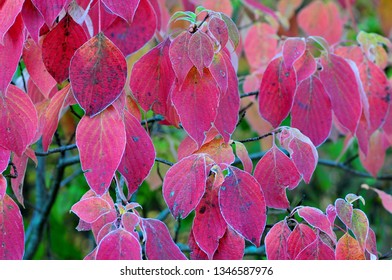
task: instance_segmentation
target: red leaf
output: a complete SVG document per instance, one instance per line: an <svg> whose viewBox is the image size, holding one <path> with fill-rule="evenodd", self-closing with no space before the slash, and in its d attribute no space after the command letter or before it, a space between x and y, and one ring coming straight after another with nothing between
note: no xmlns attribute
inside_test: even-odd
<svg viewBox="0 0 392 280"><path fill-rule="evenodd" d="M222 214L227 223L237 232L256 246L260 246L260 239L265 227L266 219L266 206L263 192L262 192L259 184L252 175L235 167L228 167L228 173L219 191L219 203Z"/></svg>
<svg viewBox="0 0 392 280"><path fill-rule="evenodd" d="M335 201L335 205L336 213L340 220L349 228L353 227L352 226L352 220L353 208L352 204L347 202L344 200L340 198L339 198Z"/></svg>
<svg viewBox="0 0 392 280"><path fill-rule="evenodd" d="M337 244L336 243L336 248L335 252L336 260L365 260L365 256L363 251L359 245L358 241L352 237L347 233L345 233L339 240Z"/></svg>
<svg viewBox="0 0 392 280"><path fill-rule="evenodd" d="M121 1L109 0L102 0L102 1L111 12L121 17L129 23L131 23L132 22L135 15L136 10L139 4L140 0L133 0L125 2Z"/></svg>
<svg viewBox="0 0 392 280"><path fill-rule="evenodd" d="M296 61L301 57L304 55L306 48L306 44L304 39L302 38L295 37L291 38L287 38L284 43L283 48L283 60L286 67L288 68L292 67L295 62Z"/></svg>
<svg viewBox="0 0 392 280"><path fill-rule="evenodd" d="M275 55L277 51L278 47L278 38L276 34L277 30L266 23L257 23L252 25L249 30L244 41L244 49L245 55L250 66L254 69L264 69Z"/></svg>
<svg viewBox="0 0 392 280"><path fill-rule="evenodd" d="M334 260L335 258L335 254L333 250L327 245L318 237L315 240L304 249L300 252L296 258L296 260Z"/></svg>
<svg viewBox="0 0 392 280"><path fill-rule="evenodd" d="M230 140L231 136L235 129L237 125L238 121L238 114L240 106L240 99L238 89L238 81L237 76L233 67L231 64L230 60L226 55L225 59L227 67L228 84L227 91L221 93L220 97L218 109L214 125L221 135L227 144Z"/></svg>
<svg viewBox="0 0 392 280"><path fill-rule="evenodd" d="M317 237L313 230L311 228L304 224L297 224L294 229L289 236L287 240L287 251L290 258L291 259L295 259L299 253L316 239Z"/></svg>
<svg viewBox="0 0 392 280"><path fill-rule="evenodd" d="M208 68L211 64L214 56L214 47L212 42L210 38L202 31L198 30L193 34L189 40L188 47L188 56L191 61L198 71L201 76L203 75L203 68L206 67Z"/></svg>
<svg viewBox="0 0 392 280"><path fill-rule="evenodd" d="M176 245L172 239L168 230L165 224L159 220L153 219L142 219L142 224L146 234L146 255L149 260L184 260L188 259L185 256Z"/></svg>
<svg viewBox="0 0 392 280"><path fill-rule="evenodd" d="M177 151L178 153L178 159L180 160L183 158L196 152L198 152L198 148L197 144L191 137L187 136L186 136L182 142L180 144ZM207 144L214 140L218 133L215 129L212 129L207 132L206 137L205 144L199 149L202 149L204 145L210 146Z"/></svg>
<svg viewBox="0 0 392 280"><path fill-rule="evenodd" d="M184 32L175 38L170 45L169 54L173 69L180 85L181 86L187 76L189 72L193 66L193 64L189 57L188 50L189 41L192 35L188 32Z"/></svg>
<svg viewBox="0 0 392 280"><path fill-rule="evenodd" d="M319 0L312 2L304 8L298 13L298 25L309 35L322 36L331 44L339 42L342 36L343 32L344 21L341 19L338 6L333 2L329 2L325 3Z"/></svg>
<svg viewBox="0 0 392 280"><path fill-rule="evenodd" d="M85 116L81 119L77 127L76 134L76 144L79 150L82 169L89 172L84 173L88 183L91 188L97 195L101 195L105 193L109 187L114 174L119 165L125 149L126 141L126 134L123 120L117 111L112 107L109 108L96 117L92 118Z"/></svg>
<svg viewBox="0 0 392 280"><path fill-rule="evenodd" d="M14 152L19 156L25 151L28 145L30 145L35 135L38 128L38 119L36 110L28 95L14 85L10 85L4 98L0 98L0 122L0 141L0 146Z"/></svg>
<svg viewBox="0 0 392 280"><path fill-rule="evenodd" d="M335 242L336 242L336 236L332 229L333 225L331 225L326 215L320 210L316 208L312 207L305 206L298 209L298 212L299 216L303 218L307 223L316 228L324 232Z"/></svg>
<svg viewBox="0 0 392 280"><path fill-rule="evenodd" d="M267 259L270 260L288 260L290 257L288 253L288 246L287 242L291 232L286 222L286 220L282 220L274 225L269 231L265 238L265 244Z"/></svg>
<svg viewBox="0 0 392 280"><path fill-rule="evenodd" d="M352 220L352 225L351 229L355 236L357 241L359 242L359 244L363 251L365 250L367 237L368 237L369 227L369 223L368 219L366 215L362 210L358 209L353 209Z"/></svg>
<svg viewBox="0 0 392 280"><path fill-rule="evenodd" d="M212 62L209 68L210 71L217 84L221 91L221 93L225 93L227 91L228 87L228 71L225 61L224 57L220 52L215 54ZM233 67L230 64L229 67Z"/></svg>
<svg viewBox="0 0 392 280"><path fill-rule="evenodd" d="M261 116L269 122L273 127L277 127L287 116L292 108L294 95L296 87L296 75L293 67L287 69L284 65L282 56L271 61L267 67L262 79L259 95L259 109Z"/></svg>
<svg viewBox="0 0 392 280"><path fill-rule="evenodd" d="M62 89L54 95L49 104L44 114L43 119L42 141L43 151L47 151L50 144L51 144L53 136L57 128L59 121L61 117L61 110L65 107L66 99L68 98L70 91L70 86L68 85Z"/></svg>
<svg viewBox="0 0 392 280"><path fill-rule="evenodd" d="M97 260L142 260L142 251L139 242L132 234L120 228L111 232L104 237L99 244L97 249L96 256Z"/></svg>
<svg viewBox="0 0 392 280"><path fill-rule="evenodd" d="M189 255L191 260L208 260L208 257L205 252L201 250L201 249L196 242L194 238L192 229L191 229L188 240L188 245L190 249L190 255Z"/></svg>
<svg viewBox="0 0 392 280"><path fill-rule="evenodd" d="M237 156L240 160L243 166L244 171L245 171L251 174L253 169L253 165L252 161L249 156L248 152L245 146L245 145L240 142L234 141L235 145L236 153Z"/></svg>
<svg viewBox="0 0 392 280"><path fill-rule="evenodd" d="M291 125L299 129L304 134L310 138L315 146L321 145L329 136L332 126L332 110L330 98L327 94L321 81L315 76L310 76L310 77L302 81L299 85L297 89L291 114L292 118L291 121Z"/></svg>
<svg viewBox="0 0 392 280"><path fill-rule="evenodd" d="M105 236L99 236L99 232L100 233L102 228L103 228L108 224L114 225L113 224L117 219L117 213L113 206L112 208L114 208L109 212L105 214L104 214L93 223L91 225L91 229L92 231L96 242L98 243L98 240L100 240Z"/></svg>
<svg viewBox="0 0 392 280"><path fill-rule="evenodd" d="M367 186L368 185L362 185L362 188L369 189L370 189L376 192L380 198L383 206L388 212L392 213L392 196L389 194L381 190ZM1 171L1 167L0 169Z"/></svg>
<svg viewBox="0 0 392 280"><path fill-rule="evenodd" d="M23 219L20 211L16 203L6 194L0 200L0 244L2 244L0 247L0 260L22 260L24 253L24 230Z"/></svg>
<svg viewBox="0 0 392 280"><path fill-rule="evenodd" d="M192 68L185 80L182 86L177 83L172 92L172 101L179 115L182 125L189 136L193 138L197 143L199 147L205 142L205 134L211 127L216 117L220 92L213 78L208 69L204 69L204 73L202 78L196 70L196 68Z"/></svg>
<svg viewBox="0 0 392 280"><path fill-rule="evenodd" d="M362 112L361 100L357 80L355 74L350 65L344 58L331 54L330 54L328 58L323 57L321 60L323 70L319 72L321 81L323 84L326 91L330 97L332 105L332 108L337 118L341 124L354 134Z"/></svg>
<svg viewBox="0 0 392 280"><path fill-rule="evenodd" d="M301 179L301 177L296 167L291 159L286 156L283 152L274 145L261 159L255 168L254 176L260 184L265 196L267 206L270 207L282 209L286 209L290 206L286 194L286 188L292 189L296 187Z"/></svg>
<svg viewBox="0 0 392 280"><path fill-rule="evenodd" d="M87 37L82 27L75 22L70 15L67 14L45 37L42 43L42 59L48 71L58 83L61 83L68 78L70 69L69 69L71 60L74 55L76 50L80 47L87 41ZM81 75L83 73L77 73Z"/></svg>
<svg viewBox="0 0 392 280"><path fill-rule="evenodd" d="M155 32L157 24L156 21L156 16L152 6L148 0L141 0L136 11L135 15L131 24L129 24L124 20L118 17L109 27L104 30L105 35L120 49L125 57L133 53L142 48L153 36ZM128 39L132 37L132 40Z"/></svg>
<svg viewBox="0 0 392 280"><path fill-rule="evenodd" d="M11 151L0 146L0 173L1 173L7 169L10 157Z"/></svg>
<svg viewBox="0 0 392 280"><path fill-rule="evenodd" d="M203 154L196 154L184 158L171 167L166 174L163 184L162 190L164 199L172 214L175 218L179 217L184 218L197 206L205 191L207 175L206 164L206 156Z"/></svg>
<svg viewBox="0 0 392 280"><path fill-rule="evenodd" d="M151 139L138 120L132 115L128 111L124 111L124 118L126 137L126 144L124 153L118 169L119 172L123 175L127 182L128 188L128 199L134 193L148 175L155 161L155 150Z"/></svg>
<svg viewBox="0 0 392 280"><path fill-rule="evenodd" d="M43 95L48 98L51 91L57 83L54 79L48 72L42 60L42 51L40 47L30 39L25 42L23 53L23 60L26 66L26 68L30 75L30 77Z"/></svg>
<svg viewBox="0 0 392 280"><path fill-rule="evenodd" d="M60 13L61 11L66 5L69 0L32 0L33 3L37 8L43 16L47 25L51 27L57 17Z"/></svg>
<svg viewBox="0 0 392 280"><path fill-rule="evenodd" d="M213 259L216 260L242 260L243 258L245 246L245 240L233 230L229 227L227 227L225 235L221 238L219 242L219 246L214 255Z"/></svg>
<svg viewBox="0 0 392 280"><path fill-rule="evenodd" d="M22 9L23 4L24 0L15 0L11 1L4 1L4 3L0 4L0 45L3 45L5 40L4 36L14 23L15 22L18 15Z"/></svg>
<svg viewBox="0 0 392 280"><path fill-rule="evenodd" d="M152 49L138 60L133 66L130 81L130 87L133 94L142 108L146 111L151 109L158 114L166 115L168 110L167 105L170 91L175 79L175 75L170 61L169 54L170 40L167 39Z"/></svg>
<svg viewBox="0 0 392 280"><path fill-rule="evenodd" d="M126 61L120 50L103 34L101 33L92 38L76 51L70 66L70 81L75 98L80 105L85 111L87 116L94 116L102 111L110 105L120 96L125 84L127 73L127 68Z"/></svg>
<svg viewBox="0 0 392 280"><path fill-rule="evenodd" d="M41 14L37 9L32 2L32 0L25 0L23 6L21 14L26 27L32 39L33 39L36 44L39 44L39 32L45 21Z"/></svg>
<svg viewBox="0 0 392 280"><path fill-rule="evenodd" d="M193 237L198 245L207 255L210 260L213 256L219 245L220 240L226 232L227 225L221 213L218 198L219 186L213 187L214 180L210 178L207 181L206 191L195 210L195 216L192 227Z"/></svg>
<svg viewBox="0 0 392 280"><path fill-rule="evenodd" d="M3 198L6 193L7 185L7 181L5 177L1 174L0 175L0 200L3 200Z"/></svg>
<svg viewBox="0 0 392 280"><path fill-rule="evenodd" d="M293 64L296 71L297 77L297 84L313 75L316 72L317 68L317 64L315 59L309 50L305 50L304 54L298 59Z"/></svg>
<svg viewBox="0 0 392 280"><path fill-rule="evenodd" d="M228 29L225 22L221 19L217 17L213 16L208 23L208 29L211 34L216 40L219 44L221 49L225 47L227 43L229 38Z"/></svg>
<svg viewBox="0 0 392 280"><path fill-rule="evenodd" d="M135 235L136 238L138 238L138 234L135 230L135 227L139 225L140 223L140 217L134 213L129 212L125 212L121 217L121 223L125 230Z"/></svg>
<svg viewBox="0 0 392 280"><path fill-rule="evenodd" d="M299 173L302 175L305 182L309 183L318 161L318 154L316 148L307 136L303 135L298 129L294 128L284 128L281 132L280 137L282 145L285 149L289 151L291 157ZM289 189L296 188L295 187Z"/></svg>
<svg viewBox="0 0 392 280"><path fill-rule="evenodd" d="M23 47L24 37L24 25L21 16L18 16L15 21L15 22L9 30L4 36L4 39L2 43L0 43L0 63L1 67L0 76L0 96L4 96L5 93L10 83L15 72L21 56ZM11 3L13 1L6 1L9 2Z"/></svg>
<svg viewBox="0 0 392 280"><path fill-rule="evenodd" d="M83 199L76 203L72 206L71 211L75 213L80 219L88 223L92 223L96 221L98 218L107 213L111 210L109 203L105 200L99 197L92 197L84 199Z"/></svg>

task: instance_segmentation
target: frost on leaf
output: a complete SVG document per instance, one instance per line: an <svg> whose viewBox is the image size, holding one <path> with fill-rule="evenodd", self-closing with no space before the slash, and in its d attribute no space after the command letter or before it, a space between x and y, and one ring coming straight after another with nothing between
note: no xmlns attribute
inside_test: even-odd
<svg viewBox="0 0 392 280"><path fill-rule="evenodd" d="M268 260L287 260L291 257L288 252L288 239L291 233L291 231L288 226L286 220L284 220L277 223L271 228L266 236L265 241L266 253Z"/></svg>

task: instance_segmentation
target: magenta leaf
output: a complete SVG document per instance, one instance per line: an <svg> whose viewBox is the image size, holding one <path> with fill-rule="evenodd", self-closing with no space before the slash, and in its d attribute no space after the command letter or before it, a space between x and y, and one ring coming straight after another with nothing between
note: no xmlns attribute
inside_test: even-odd
<svg viewBox="0 0 392 280"><path fill-rule="evenodd" d="M353 208L352 204L340 198L338 198L335 202L335 207L337 215L342 222L349 228L353 227L352 226L352 222Z"/></svg>
<svg viewBox="0 0 392 280"><path fill-rule="evenodd" d="M321 145L329 136L332 126L332 110L330 98L327 94L321 81L315 76L310 76L310 77L302 81L299 85L297 89L291 114L292 118L291 121L291 125L299 129L302 133L310 138L315 146Z"/></svg>
<svg viewBox="0 0 392 280"><path fill-rule="evenodd" d="M294 95L296 88L296 75L293 67L285 67L282 57L278 57L271 61L267 67L262 78L259 95L259 111L262 117L270 123L275 129L286 118L292 108Z"/></svg>
<svg viewBox="0 0 392 280"><path fill-rule="evenodd" d="M334 260L335 258L335 254L333 250L327 245L318 237L313 241L313 242L306 247L297 255L296 260Z"/></svg>
<svg viewBox="0 0 392 280"><path fill-rule="evenodd" d="M128 199L134 193L148 175L155 161L155 150L151 139L138 120L126 110L124 112L124 118L126 137L126 143L125 150L118 168L119 172L123 175L127 182L128 188Z"/></svg>
<svg viewBox="0 0 392 280"><path fill-rule="evenodd" d="M3 200L3 198L6 193L7 185L7 181L5 177L1 174L0 175L0 200Z"/></svg>
<svg viewBox="0 0 392 280"><path fill-rule="evenodd" d="M287 260L291 257L288 252L288 239L291 233L291 231L288 226L286 220L282 220L274 225L269 231L265 238L266 255L268 260Z"/></svg>
<svg viewBox="0 0 392 280"><path fill-rule="evenodd" d="M300 217L301 217L310 225L324 232L335 242L336 242L336 236L334 232L333 231L333 225L330 224L330 222L325 214L320 210L316 208L312 207L305 206L298 209L298 213Z"/></svg>
<svg viewBox="0 0 392 280"><path fill-rule="evenodd" d="M362 185L362 188L369 189L370 189L376 192L380 198L383 206L388 212L392 213L392 195L389 194L383 191L376 188L373 188L366 185ZM1 171L1 167L0 169Z"/></svg>
<svg viewBox="0 0 392 280"><path fill-rule="evenodd" d="M353 209L352 218L352 225L351 229L355 236L357 241L358 241L361 248L364 252L366 245L366 241L368 237L369 227L369 223L368 219L366 215L362 210L358 209Z"/></svg>
<svg viewBox="0 0 392 280"><path fill-rule="evenodd" d="M214 254L218 247L221 239L226 231L227 225L221 213L219 206L218 194L220 185L214 187L214 180L208 179L207 181L206 190L203 196L195 210L195 216L192 228L194 238L199 247L206 253L209 259L213 258Z"/></svg>
<svg viewBox="0 0 392 280"><path fill-rule="evenodd" d="M195 154L184 158L171 167L166 174L163 184L162 190L164 199L172 214L175 218L179 217L184 218L198 205L205 191L207 175L206 158L205 154Z"/></svg>
<svg viewBox="0 0 392 280"><path fill-rule="evenodd" d="M88 197L90 198L83 199L78 202L72 206L71 211L75 213L80 219L88 223L91 223L95 222L98 218L107 213L111 210L111 207L107 201L99 197Z"/></svg>
<svg viewBox="0 0 392 280"><path fill-rule="evenodd" d="M224 57L225 56L220 53L216 53L209 68L210 71L217 84L221 91L221 93L225 93L227 91L228 87L228 72L226 63ZM227 66L231 68L231 65Z"/></svg>
<svg viewBox="0 0 392 280"><path fill-rule="evenodd" d="M102 1L108 8L111 11L115 14L121 17L129 23L131 23L135 14L137 8L139 4L140 0L131 0L126 2L122 1L108 0L102 0Z"/></svg>
<svg viewBox="0 0 392 280"><path fill-rule="evenodd" d="M376 237L375 232L370 228L369 227L368 238L367 236L366 246L366 250L368 253L373 255L372 257L375 259L377 259L378 255Z"/></svg>
<svg viewBox="0 0 392 280"><path fill-rule="evenodd" d="M34 5L31 0L25 0L23 6L21 14L25 25L31 37L37 45L39 42L39 32L45 21L43 17L36 7Z"/></svg>
<svg viewBox="0 0 392 280"><path fill-rule="evenodd" d="M285 209L289 207L289 202L286 195L286 188L293 189L299 184L301 177L297 169L292 160L274 145L261 159L255 167L254 176L260 184L265 196L267 206L280 209Z"/></svg>
<svg viewBox="0 0 392 280"><path fill-rule="evenodd" d="M127 56L142 48L153 36L155 32L157 24L156 16L153 8L148 0L140 0L139 4L132 22L130 24L118 16L108 28L104 29L104 33L121 51L126 56ZM124 1L115 1L119 3ZM128 39L132 37L132 41Z"/></svg>
<svg viewBox="0 0 392 280"><path fill-rule="evenodd" d="M168 229L164 223L158 220L154 219L142 219L142 224L146 234L145 238L146 240L146 255L149 260L184 260L188 259L185 256L176 245L172 239L168 230Z"/></svg>
<svg viewBox="0 0 392 280"><path fill-rule="evenodd" d="M229 32L225 22L221 19L215 16L213 17L212 17L208 23L208 29L211 33L211 34L216 40L219 44L221 48L225 47L228 41L229 37Z"/></svg>
<svg viewBox="0 0 392 280"><path fill-rule="evenodd" d="M172 92L172 101L177 111L183 126L188 135L196 141L199 147L204 143L206 135L204 134L211 128L216 116L220 93L215 81L208 69L204 69L204 73L201 77L196 68L192 68L185 80L182 86L177 83Z"/></svg>
<svg viewBox="0 0 392 280"><path fill-rule="evenodd" d="M80 47L87 41L87 37L82 27L75 22L71 16L67 14L45 37L42 44L42 59L48 71L59 84L69 77L70 63L76 51ZM78 72L79 75L83 74Z"/></svg>
<svg viewBox="0 0 392 280"><path fill-rule="evenodd" d="M242 237L229 227L227 227L225 235L221 238L219 242L219 246L214 255L213 259L216 260L242 260L243 258L245 246L245 241Z"/></svg>
<svg viewBox="0 0 392 280"><path fill-rule="evenodd" d="M24 253L24 228L22 216L20 211L16 203L6 194L0 198L0 260L22 260Z"/></svg>
<svg viewBox="0 0 392 280"><path fill-rule="evenodd" d="M363 251L359 245L358 241L349 235L349 233L345 233L339 240L336 245L335 253L336 259L337 260L365 260L365 256Z"/></svg>
<svg viewBox="0 0 392 280"><path fill-rule="evenodd" d="M98 243L98 239L100 242L104 236L99 236L99 234L104 227L109 224L111 225L115 224L114 223L117 219L117 213L113 206L113 209L107 213L99 217L96 221L91 224L91 229L92 231L96 242Z"/></svg>
<svg viewBox="0 0 392 280"><path fill-rule="evenodd" d="M19 156L26 150L27 146L31 144L38 128L38 119L36 110L28 95L14 85L10 85L4 98L0 98L0 142L0 146L14 152Z"/></svg>
<svg viewBox="0 0 392 280"><path fill-rule="evenodd" d="M243 166L244 171L245 171L251 174L253 169L253 165L252 161L249 156L248 152L244 144L240 142L234 141L235 145L236 153L237 156L240 160Z"/></svg>
<svg viewBox="0 0 392 280"><path fill-rule="evenodd" d="M252 175L235 167L228 167L227 169L228 173L225 178L224 182L220 188L219 193L219 203L222 214L227 223L238 233L256 246L260 246L260 239L265 227L266 219L266 205L263 193L259 184Z"/></svg>
<svg viewBox="0 0 392 280"><path fill-rule="evenodd" d="M130 79L130 87L133 94L142 108L146 111L151 109L156 113L161 114L165 116L167 113L167 104L170 91L175 79L175 75L170 61L169 54L170 40L167 39L152 49L135 63L132 69L132 73Z"/></svg>
<svg viewBox="0 0 392 280"><path fill-rule="evenodd" d="M123 229L119 228L119 229L113 231L106 235L101 241L98 246L96 254L96 260L142 260L142 252L141 247L138 240L130 233Z"/></svg>
<svg viewBox="0 0 392 280"><path fill-rule="evenodd" d="M92 38L76 51L70 65L70 81L75 98L80 105L85 111L87 116L94 116L102 111L110 105L120 96L125 84L127 73L127 68L126 61L120 50L103 34L101 33Z"/></svg>
<svg viewBox="0 0 392 280"><path fill-rule="evenodd" d="M61 11L65 6L69 0L32 0L32 1L34 5L40 12L44 18L46 23L50 28Z"/></svg>
<svg viewBox="0 0 392 280"><path fill-rule="evenodd" d="M10 157L11 151L0 146L0 173L1 173L7 169Z"/></svg>
<svg viewBox="0 0 392 280"><path fill-rule="evenodd" d="M329 204L326 209L326 214L329 221L331 225L333 225L335 221L337 214L336 207L334 205L330 204Z"/></svg>
<svg viewBox="0 0 392 280"><path fill-rule="evenodd" d="M292 67L295 61L302 57L306 49L306 43L304 39L303 38L293 37L294 38L289 38L285 40L283 47L283 60L286 67L288 68Z"/></svg>
<svg viewBox="0 0 392 280"><path fill-rule="evenodd" d="M349 63L343 58L330 53L329 57L322 57L321 62L323 69L319 74L322 83L331 100L332 108L337 118L342 125L354 134L362 112L361 97L360 99L359 87L357 81L356 76Z"/></svg>
<svg viewBox="0 0 392 280"><path fill-rule="evenodd" d="M191 61L198 71L202 77L204 70L203 72L204 66L208 68L211 64L214 56L214 47L212 41L203 31L199 30L193 34L189 40L188 47L188 56Z"/></svg>
<svg viewBox="0 0 392 280"><path fill-rule="evenodd" d="M121 223L125 230L135 235L135 237L138 237L137 233L134 228L140 224L140 217L134 213L130 212L125 212L121 217Z"/></svg>
<svg viewBox="0 0 392 280"><path fill-rule="evenodd" d="M190 253L189 255L191 260L208 260L208 257L206 253L199 247L194 238L192 229L191 228L188 240L188 245L190 249Z"/></svg>
<svg viewBox="0 0 392 280"><path fill-rule="evenodd" d="M189 57L188 50L189 41L192 35L188 32L184 32L176 37L172 42L169 50L169 54L173 69L180 85L183 83L189 72L193 66L193 64Z"/></svg>
<svg viewBox="0 0 392 280"><path fill-rule="evenodd" d="M4 3L0 3L0 45L4 45L4 36L14 23L18 15L22 9L23 4L24 0L15 0L11 1L1 1Z"/></svg>
<svg viewBox="0 0 392 280"><path fill-rule="evenodd" d="M76 134L76 144L79 150L82 169L87 172L84 174L90 187L97 195L101 195L105 193L109 187L114 174L120 163L126 144L126 134L123 120L117 111L112 107L109 108L97 116L93 118L86 116L82 118L77 127Z"/></svg>
<svg viewBox="0 0 392 280"><path fill-rule="evenodd" d="M24 179L25 177L28 160L28 156L24 152L21 156L15 155L14 156L12 160L15 166L18 173L18 177L11 180L11 186L14 194L20 204L24 207L23 187L24 183Z"/></svg>
<svg viewBox="0 0 392 280"><path fill-rule="evenodd" d="M296 259L297 255L306 247L312 243L317 237L314 231L308 226L304 224L297 224L287 239L287 251L290 258L291 259Z"/></svg>
<svg viewBox="0 0 392 280"><path fill-rule="evenodd" d="M294 67L296 71L297 77L297 84L308 78L314 74L316 72L317 68L317 64L315 59L309 50L305 50L304 54L298 59L294 62Z"/></svg>

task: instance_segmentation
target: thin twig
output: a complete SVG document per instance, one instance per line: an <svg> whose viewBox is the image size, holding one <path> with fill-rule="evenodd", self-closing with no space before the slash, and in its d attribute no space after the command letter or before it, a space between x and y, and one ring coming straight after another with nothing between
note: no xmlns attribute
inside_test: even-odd
<svg viewBox="0 0 392 280"><path fill-rule="evenodd" d="M46 156L47 156L54 153L62 153L66 151L75 149L77 148L76 144L71 144L69 145L63 146L49 150L46 152L41 152L37 151L36 150L35 155L39 157Z"/></svg>
<svg viewBox="0 0 392 280"><path fill-rule="evenodd" d="M259 91L255 91L253 92L252 92L240 94L240 98L243 98L251 96L257 96L259 93Z"/></svg>
<svg viewBox="0 0 392 280"><path fill-rule="evenodd" d="M249 138L241 140L237 140L237 142L239 142L244 143L257 141L263 139L267 137L272 136L276 134L281 132L281 129L278 129L273 131L260 136Z"/></svg>
<svg viewBox="0 0 392 280"><path fill-rule="evenodd" d="M161 158L156 157L158 158L155 158L155 161L158 162L165 164L169 166L173 166L175 164L171 162Z"/></svg>
<svg viewBox="0 0 392 280"><path fill-rule="evenodd" d="M12 175L11 172L8 174L4 174L4 177L9 178L16 179L18 176L18 172L15 164L11 161L7 164L10 166L11 166L13 173Z"/></svg>

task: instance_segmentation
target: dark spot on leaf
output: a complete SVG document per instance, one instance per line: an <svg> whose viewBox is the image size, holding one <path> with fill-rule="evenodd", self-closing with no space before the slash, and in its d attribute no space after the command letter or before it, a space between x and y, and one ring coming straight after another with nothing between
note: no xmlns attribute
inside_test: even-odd
<svg viewBox="0 0 392 280"><path fill-rule="evenodd" d="M200 214L204 214L206 210L206 207L204 206L202 206L199 211Z"/></svg>
<svg viewBox="0 0 392 280"><path fill-rule="evenodd" d="M134 136L132 136L132 138L134 142L138 142L139 138L140 137Z"/></svg>

